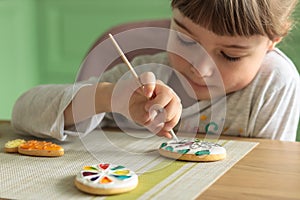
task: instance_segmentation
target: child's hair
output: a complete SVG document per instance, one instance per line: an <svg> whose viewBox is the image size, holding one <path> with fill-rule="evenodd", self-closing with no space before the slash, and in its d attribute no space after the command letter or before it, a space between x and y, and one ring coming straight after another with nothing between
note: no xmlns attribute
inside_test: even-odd
<svg viewBox="0 0 300 200"><path fill-rule="evenodd" d="M191 19L195 23L203 27L204 27L218 35L240 36L244 36L248 37L254 35L266 35L272 40L277 37L285 37L293 25L293 20L291 19L291 15L295 8L298 0L172 0L171 5L173 9L177 8L185 16Z"/></svg>

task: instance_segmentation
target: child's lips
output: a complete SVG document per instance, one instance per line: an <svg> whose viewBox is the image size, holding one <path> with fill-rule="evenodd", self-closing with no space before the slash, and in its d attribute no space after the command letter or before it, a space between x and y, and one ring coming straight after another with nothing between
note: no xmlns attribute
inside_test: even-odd
<svg viewBox="0 0 300 200"><path fill-rule="evenodd" d="M188 82L191 86L192 88L197 89L197 88L200 89L208 89L214 87L216 86L212 84L208 84L203 80L205 79L198 79L195 81L189 77L188 76L184 76Z"/></svg>
<svg viewBox="0 0 300 200"><path fill-rule="evenodd" d="M193 85L197 87L204 88L206 88L211 87L205 83L197 83L191 80L188 81Z"/></svg>

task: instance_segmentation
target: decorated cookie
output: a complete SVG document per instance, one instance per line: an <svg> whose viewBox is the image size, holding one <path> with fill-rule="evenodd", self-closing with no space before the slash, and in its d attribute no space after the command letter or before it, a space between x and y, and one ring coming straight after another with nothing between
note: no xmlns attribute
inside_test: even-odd
<svg viewBox="0 0 300 200"><path fill-rule="evenodd" d="M64 149L60 146L51 142L41 141L33 140L29 140L31 141L28 141L19 145L18 148L18 152L21 154L35 156L40 156L51 157L62 156L64 153Z"/></svg>
<svg viewBox="0 0 300 200"><path fill-rule="evenodd" d="M194 161L215 161L224 159L226 156L226 152L225 148L218 144L204 141L200 141L199 139L193 139L191 140L183 140L178 142L174 141L170 141L168 142L162 143L159 149L159 153L163 156L179 160Z"/></svg>
<svg viewBox="0 0 300 200"><path fill-rule="evenodd" d="M134 172L127 168L123 166L104 163L90 166L85 166L77 175L75 179L75 186L80 190L87 193L99 195L109 195L122 193L130 191L134 189L138 184L138 177Z"/></svg>
<svg viewBox="0 0 300 200"><path fill-rule="evenodd" d="M21 139L16 139L14 140L9 141L5 144L4 149L4 151L8 153L17 153L18 151L18 146L21 144L26 142L25 140Z"/></svg>

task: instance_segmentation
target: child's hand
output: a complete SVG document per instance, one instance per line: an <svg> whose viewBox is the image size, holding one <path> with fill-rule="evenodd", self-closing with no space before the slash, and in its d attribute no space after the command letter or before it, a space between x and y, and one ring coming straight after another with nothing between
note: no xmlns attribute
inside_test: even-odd
<svg viewBox="0 0 300 200"><path fill-rule="evenodd" d="M180 118L182 110L181 102L179 98L173 90L162 82L158 80L156 81L154 74L150 72L140 74L140 81L143 85L143 88L139 87L137 82L133 79L124 81L122 83L118 82L116 89L113 96L113 100L118 102L113 103L112 110L120 113L138 124L145 126L148 129L159 136L164 136L168 138L173 138L169 132L178 122Z"/></svg>

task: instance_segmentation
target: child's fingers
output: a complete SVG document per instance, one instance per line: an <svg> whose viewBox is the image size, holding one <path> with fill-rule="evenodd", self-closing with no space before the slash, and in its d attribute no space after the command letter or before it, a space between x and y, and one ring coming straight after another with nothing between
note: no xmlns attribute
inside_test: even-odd
<svg viewBox="0 0 300 200"><path fill-rule="evenodd" d="M182 110L182 107L180 99L173 90L160 81L156 81L154 74L150 72L146 72L139 76L139 78L143 86L144 95L149 99L146 103L144 109L149 114L142 119L140 118L136 120L142 121L142 124L149 130L159 136L163 136L168 138L172 138L172 136L169 132L172 128L176 126L180 118Z"/></svg>
<svg viewBox="0 0 300 200"><path fill-rule="evenodd" d="M170 138L170 140L173 136L170 133L171 129L173 129L176 125L180 119L180 115L175 115L177 116L173 116L175 117L169 121L165 122L161 128L161 129L157 131L159 132L156 132L157 135L163 137Z"/></svg>
<svg viewBox="0 0 300 200"><path fill-rule="evenodd" d="M156 106L153 107L154 109L151 108L149 112L148 111L149 115L149 120L143 125L145 125L149 127L155 127L159 124L164 124L166 116L165 118L166 113L165 113L162 108L161 110L159 105L159 109L155 108L154 107Z"/></svg>
<svg viewBox="0 0 300 200"><path fill-rule="evenodd" d="M155 75L151 72L146 72L142 74L139 77L140 80L143 86L144 95L148 98L151 98L153 95L156 85L156 80Z"/></svg>
<svg viewBox="0 0 300 200"><path fill-rule="evenodd" d="M168 131L166 131L162 129L157 133L155 134L160 137L165 137L171 139L173 138L170 132Z"/></svg>
<svg viewBox="0 0 300 200"><path fill-rule="evenodd" d="M168 125L169 126L164 125L165 129L164 127L165 131L168 127L168 130L172 129L177 123L179 121L181 114L182 110L182 106L180 102L173 100L171 100L168 105L164 108L163 109L160 105L156 104L151 107L148 112L150 117L149 119L154 122L159 123L167 123Z"/></svg>
<svg viewBox="0 0 300 200"><path fill-rule="evenodd" d="M164 108L171 100L172 96L168 94L167 90L163 95L155 93L155 98L153 98L145 104L145 110L146 110L150 111L153 107L157 107ZM157 91L156 89L155 92ZM157 89L157 86L156 87Z"/></svg>
<svg viewBox="0 0 300 200"><path fill-rule="evenodd" d="M166 119L165 124L163 129L166 131L169 131L175 127L179 121L181 116L182 109L178 109L175 111L179 113L173 113L175 114L171 117L173 118Z"/></svg>
<svg viewBox="0 0 300 200"><path fill-rule="evenodd" d="M146 123L145 124L148 129L159 136L167 137L168 138L172 138L172 135L168 132L175 127L178 122L180 118L182 109L178 108L180 109L176 109L178 112L171 118L167 119L167 114L166 110L156 111L155 110L152 112L155 112L154 117L153 117Z"/></svg>
<svg viewBox="0 0 300 200"><path fill-rule="evenodd" d="M164 108L166 114L165 117L165 122L169 122L174 121L175 125L174 126L176 125L180 118L182 111L182 106L181 102L174 99L172 99ZM170 123L170 124L172 127L173 123ZM169 128L171 129L173 127Z"/></svg>
<svg viewBox="0 0 300 200"><path fill-rule="evenodd" d="M149 110L152 106L156 105L160 105L163 109L164 108L172 101L175 101L179 103L179 105L181 101L179 98L171 88L167 88L166 86L160 85L158 82L156 85L155 91L156 95L155 98L151 99L151 101L148 101L145 106L145 110Z"/></svg>

